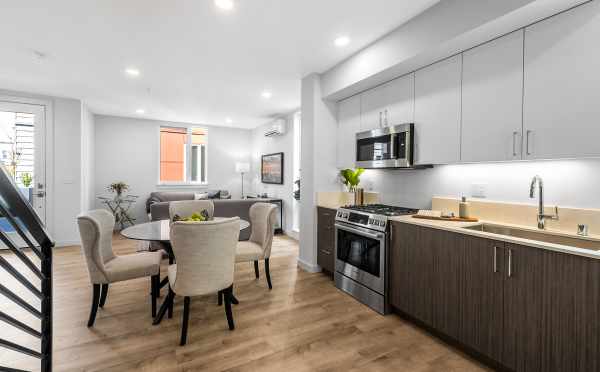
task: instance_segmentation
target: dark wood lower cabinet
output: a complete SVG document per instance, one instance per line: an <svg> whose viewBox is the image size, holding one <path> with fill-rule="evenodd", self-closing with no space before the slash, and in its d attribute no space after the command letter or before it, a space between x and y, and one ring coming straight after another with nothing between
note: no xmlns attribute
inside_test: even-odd
<svg viewBox="0 0 600 372"><path fill-rule="evenodd" d="M501 363L514 370L519 371L600 371L600 261L589 258L544 250L520 245L506 244L506 256L510 257L511 271L504 281L504 336L505 340Z"/></svg>
<svg viewBox="0 0 600 372"><path fill-rule="evenodd" d="M335 216L336 210L322 207L317 207L317 262L320 267L331 274L334 272L335 268L334 258L336 253L334 252L335 246Z"/></svg>
<svg viewBox="0 0 600 372"><path fill-rule="evenodd" d="M509 369L517 371L600 371L600 260L556 252L403 223L393 223L390 256L390 301L392 306L460 344Z"/></svg>
<svg viewBox="0 0 600 372"><path fill-rule="evenodd" d="M504 243L465 235L456 234L456 245L463 255L461 260L462 266L458 268L461 279L458 299L459 327L457 340L489 357L494 360L498 361L501 354L502 346L503 310L503 277L505 270L505 263L503 257L503 247Z"/></svg>
<svg viewBox="0 0 600 372"><path fill-rule="evenodd" d="M390 283L394 283L389 289L391 304L428 325L433 325L433 288L432 284L433 278L429 274L433 264L433 234L423 234L423 229L415 225L403 224L392 224L392 238L395 243L390 250ZM401 262L401 265L394 265L393 262Z"/></svg>

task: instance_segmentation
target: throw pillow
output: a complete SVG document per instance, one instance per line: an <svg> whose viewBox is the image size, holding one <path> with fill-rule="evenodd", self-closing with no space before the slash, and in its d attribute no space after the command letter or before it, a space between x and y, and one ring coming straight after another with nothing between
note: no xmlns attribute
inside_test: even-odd
<svg viewBox="0 0 600 372"><path fill-rule="evenodd" d="M195 193L194 195L194 199L197 200L202 200L210 198L208 193Z"/></svg>
<svg viewBox="0 0 600 372"><path fill-rule="evenodd" d="M217 191L208 191L208 198L211 199L219 199L220 197L221 191L219 190L215 190Z"/></svg>

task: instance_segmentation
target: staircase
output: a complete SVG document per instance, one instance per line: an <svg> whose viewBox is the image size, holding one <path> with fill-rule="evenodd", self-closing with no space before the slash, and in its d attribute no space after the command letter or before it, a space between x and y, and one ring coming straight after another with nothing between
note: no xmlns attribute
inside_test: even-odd
<svg viewBox="0 0 600 372"><path fill-rule="evenodd" d="M39 321L39 328L30 326L16 316L0 311L0 330L0 346L40 360L40 371L45 372L52 372L52 250L54 243L46 231L44 226L28 202L18 190L14 182L4 167L0 165L0 218L8 222L25 244L16 243L5 231L0 230L0 240L23 265L14 265L5 258L6 254L0 255L0 267L17 281L35 297L39 299L40 304L39 308L24 299L11 289L5 281L0 283L0 295L12 302L20 310L27 312ZM29 345L22 345L4 338L11 333L5 331L4 325L17 329L39 340L39 348L33 348ZM0 371L23 371L2 365L4 361L0 360Z"/></svg>

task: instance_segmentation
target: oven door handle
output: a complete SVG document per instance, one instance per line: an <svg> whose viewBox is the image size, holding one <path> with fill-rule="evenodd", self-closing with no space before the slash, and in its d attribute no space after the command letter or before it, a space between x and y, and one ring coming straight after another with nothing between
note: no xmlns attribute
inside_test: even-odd
<svg viewBox="0 0 600 372"><path fill-rule="evenodd" d="M337 223L336 222L335 226L338 230L339 229L355 233L360 235L379 240L383 239L386 236L382 233L373 233L365 231L365 229L361 229L348 226Z"/></svg>

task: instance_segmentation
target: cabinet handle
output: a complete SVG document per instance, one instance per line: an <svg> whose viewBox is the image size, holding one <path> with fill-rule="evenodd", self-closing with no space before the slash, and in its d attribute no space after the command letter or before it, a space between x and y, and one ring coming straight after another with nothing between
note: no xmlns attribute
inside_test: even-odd
<svg viewBox="0 0 600 372"><path fill-rule="evenodd" d="M529 143L530 145L530 135L532 131L531 130L527 130L526 133L526 155L531 155L530 149Z"/></svg>
<svg viewBox="0 0 600 372"><path fill-rule="evenodd" d="M517 156L516 145L516 140L518 133L519 132L515 131L513 133L513 156L515 157Z"/></svg>
<svg viewBox="0 0 600 372"><path fill-rule="evenodd" d="M331 251L326 250L322 249L321 248L321 252L328 255L331 255Z"/></svg>
<svg viewBox="0 0 600 372"><path fill-rule="evenodd" d="M508 249L508 277L512 277L512 249Z"/></svg>
<svg viewBox="0 0 600 372"><path fill-rule="evenodd" d="M494 250L493 257L493 272L496 273L497 271L497 251L498 247L496 246L494 246L493 249Z"/></svg>

